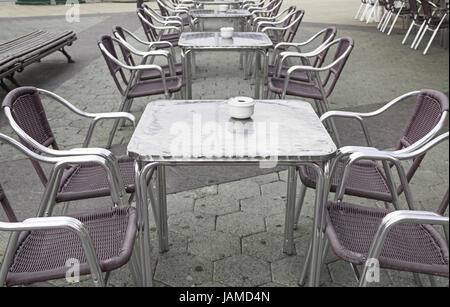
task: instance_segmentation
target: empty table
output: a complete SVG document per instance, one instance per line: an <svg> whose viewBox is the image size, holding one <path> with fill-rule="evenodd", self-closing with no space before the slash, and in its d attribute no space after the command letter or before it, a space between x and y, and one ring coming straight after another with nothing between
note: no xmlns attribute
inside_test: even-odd
<svg viewBox="0 0 450 307"><path fill-rule="evenodd" d="M216 32L185 32L180 35L178 44L182 51L182 61L185 68L186 78L186 84L187 98L192 100L192 80L191 76L192 64L192 53L202 51L250 51L256 53L255 92L255 98L259 98L261 85L260 83L265 81L260 77L261 71L261 54L264 58L263 75L265 75L268 62L268 53L269 49L273 44L269 37L265 33L245 32L234 32L232 39L227 39L221 38L220 33Z"/></svg>
<svg viewBox="0 0 450 307"><path fill-rule="evenodd" d="M330 176L329 172L330 160L335 157L337 148L310 104L302 101L262 100L256 102L253 116L247 120L233 120L228 114L227 101L184 100L159 100L147 105L127 147L128 155L135 159L136 179L136 201L143 202L142 207L148 209L147 196L148 190L158 232L159 246L161 251L168 251L168 233L165 170L165 166L214 165L252 165L263 168L272 168L278 165L288 166L287 199L285 221L284 251L291 255L294 249L293 237L297 174L299 166L305 164L311 165L316 170L318 178L317 184L312 249L310 284L317 285L316 272L320 271L320 262L323 234L320 230L322 217L320 209L326 202ZM144 242L148 243L148 219L144 218L140 226L144 228ZM152 177L156 183L148 189L148 182ZM143 216L149 216L147 211Z"/></svg>

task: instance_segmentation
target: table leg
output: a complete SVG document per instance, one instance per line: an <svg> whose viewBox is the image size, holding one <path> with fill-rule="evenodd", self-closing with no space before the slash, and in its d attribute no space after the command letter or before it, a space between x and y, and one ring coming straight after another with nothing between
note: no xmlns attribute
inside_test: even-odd
<svg viewBox="0 0 450 307"><path fill-rule="evenodd" d="M286 211L285 215L284 252L289 255L293 255L294 247L293 236L295 220L295 211L297 176L297 166L290 166L288 169L287 197Z"/></svg>
<svg viewBox="0 0 450 307"><path fill-rule="evenodd" d="M261 53L258 49L258 51L256 51L255 72L255 99L259 99L260 97L260 77L261 71L260 73L261 67Z"/></svg>
<svg viewBox="0 0 450 307"><path fill-rule="evenodd" d="M153 165L147 165L143 168L141 162L135 161L135 174L136 196L136 205L138 216L138 241L137 239L140 260L143 286L152 286L152 276L150 246L149 224L149 220L147 196L147 186L146 175Z"/></svg>
<svg viewBox="0 0 450 307"><path fill-rule="evenodd" d="M311 264L309 280L309 286L314 287L319 286L320 278L323 245L322 243L324 236L323 227L325 212L325 208L327 200L330 178L329 162L325 162L322 167L315 165L315 167L317 174L316 195L315 200L315 208L312 237L312 243Z"/></svg>
<svg viewBox="0 0 450 307"><path fill-rule="evenodd" d="M168 240L167 207L166 190L166 185L165 166L157 166L158 193L159 215L159 230L158 234L159 238L159 244L160 252L168 251L169 247Z"/></svg>
<svg viewBox="0 0 450 307"><path fill-rule="evenodd" d="M185 57L185 67L186 67L185 71L186 77L185 75L186 81L186 95L187 99L192 99L192 92L191 65L192 60L191 59L191 50L186 50Z"/></svg>

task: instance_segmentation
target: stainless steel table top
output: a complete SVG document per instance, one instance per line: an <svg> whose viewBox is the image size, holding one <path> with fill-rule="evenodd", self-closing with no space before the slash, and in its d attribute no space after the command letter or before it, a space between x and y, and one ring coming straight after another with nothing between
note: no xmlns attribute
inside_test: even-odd
<svg viewBox="0 0 450 307"><path fill-rule="evenodd" d="M243 2L243 0L194 0L195 3L205 5L235 5L242 4Z"/></svg>
<svg viewBox="0 0 450 307"><path fill-rule="evenodd" d="M337 149L332 139L309 103L297 100L256 100L253 117L247 120L236 120L229 117L227 100L159 100L148 104L132 136L127 148L128 155L143 162L191 163L236 163L270 161L276 160L281 164L292 164L298 162L317 162L329 160L334 157Z"/></svg>
<svg viewBox="0 0 450 307"><path fill-rule="evenodd" d="M252 15L248 10L244 9L228 9L227 11L223 11L208 9L190 9L189 11L189 15L194 18L246 18L252 16Z"/></svg>
<svg viewBox="0 0 450 307"><path fill-rule="evenodd" d="M220 33L218 32L185 32L181 34L178 45L184 47L200 49L249 49L268 48L272 46L273 44L269 37L265 33L245 32L235 32L232 38L228 39L221 38Z"/></svg>

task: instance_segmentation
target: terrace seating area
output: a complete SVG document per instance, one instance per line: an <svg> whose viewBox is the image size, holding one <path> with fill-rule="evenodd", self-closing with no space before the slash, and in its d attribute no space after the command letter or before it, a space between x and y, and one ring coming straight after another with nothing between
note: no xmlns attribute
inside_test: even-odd
<svg viewBox="0 0 450 307"><path fill-rule="evenodd" d="M257 268L274 270L278 262L292 260L289 285L323 286L328 274L334 280L327 285L339 285L340 273L327 273L330 254L352 272L354 286L372 286L381 281L373 277L373 268L410 275L416 285L446 285L449 275L448 228L448 178L434 185L445 190L419 188L416 178L440 168L448 170L448 157L442 156L442 148L448 148L448 88L430 89L425 78L421 87L394 94L377 87L384 100L356 111L335 103L342 100L342 88L347 96L368 91L362 84L350 84L360 41L338 24L316 25L311 29L303 4L287 0L158 0L145 3L132 14L136 28L117 21L108 31L98 30L96 40L87 42L97 56L85 77L92 81L88 90L93 101L86 104L60 90L46 89L34 84L12 88L4 86L0 135L2 156L18 154L28 161L23 171L41 182L39 201L31 206L38 209L24 217L9 198L8 183L22 180L3 173L0 182L0 201L3 209L0 230L11 234L0 265L0 285L11 286L67 280L67 267L76 263L83 282L96 286L107 286L116 273L126 274L134 286L188 285L197 274L214 270L214 285L251 286L277 284L276 277L260 277ZM428 32L432 35L422 54L432 57L432 43L439 30L448 29L448 9L426 0L394 1L363 0L355 17L367 25L377 17L377 30L395 36L397 19L403 17L410 22L402 43L415 35L411 48L416 50ZM13 73L59 49L72 61L63 48L80 36L69 30L58 35L38 31L12 42L0 43L0 68L6 67L4 77L14 82ZM54 124L67 111L76 119L77 134L83 134L81 145L64 146L72 136L58 137L62 127ZM190 179L220 177L222 171L224 178L186 192ZM224 66L240 87L227 88L225 83L213 82L213 76L224 74ZM387 123L383 133L369 121L388 115L397 120ZM253 246L258 246L227 270L223 264ZM429 193L435 204L421 205ZM187 250L178 252L178 245L186 241ZM360 143L354 138L355 130L364 138ZM424 162L432 155L433 167ZM364 35L379 35L378 31L368 31ZM95 81L108 82L104 89ZM179 275L176 265L187 271ZM22 50L17 45L36 46ZM219 70L210 61L223 64ZM388 73L381 82L390 83ZM217 93L212 99L203 93ZM231 244L238 238L238 248Z"/></svg>

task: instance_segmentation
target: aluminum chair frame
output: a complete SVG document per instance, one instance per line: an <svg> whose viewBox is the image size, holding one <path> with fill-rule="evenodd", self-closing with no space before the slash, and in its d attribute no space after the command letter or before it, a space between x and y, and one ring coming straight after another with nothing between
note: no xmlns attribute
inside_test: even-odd
<svg viewBox="0 0 450 307"><path fill-rule="evenodd" d="M98 156L107 161L110 168L114 170L114 174L107 173L108 182L114 182L115 184L110 186L110 191L113 203L117 205L123 205L127 193L125 192L123 180L121 175L117 157L107 149L101 148L87 148L97 123L102 120L109 119L123 119L131 122L134 128L136 122L135 117L131 114L123 112L97 113L90 113L80 110L63 98L52 92L42 89L36 89L38 94L49 98L61 104L68 109L79 116L92 119L91 123L88 129L87 134L83 143L83 148L76 148L68 150L61 150L54 148L50 148L43 145L38 142L24 131L16 122L9 106L4 106L3 109L10 126L23 142L36 150L49 156L61 158L66 157L87 155L88 156ZM33 163L40 177L43 172L39 165ZM45 178L45 180L41 179L46 187L52 179ZM50 212L46 212L45 215L49 215L56 204L56 199L55 197ZM133 192L127 202L132 200L134 193ZM120 186L119 190L115 191L115 185ZM30 159L33 161L40 161L37 159ZM115 197L116 193L119 197Z"/></svg>
<svg viewBox="0 0 450 307"><path fill-rule="evenodd" d="M146 5L143 8L144 12L150 16L151 16L152 20L155 20L157 23L162 24L165 26L171 26L179 27L182 33L184 30L183 20L178 20L183 18L176 16L170 16L166 17L161 15L151 8ZM174 17L179 17L177 18L172 18Z"/></svg>
<svg viewBox="0 0 450 307"><path fill-rule="evenodd" d="M275 22L281 18L286 14L288 15L291 14L291 15L295 13L296 9L296 6L291 6L287 8L286 8L275 16L268 17L262 16L255 17L253 20L249 21L250 22L253 24L253 30L256 31L256 29L255 25L257 25L261 22Z"/></svg>
<svg viewBox="0 0 450 307"><path fill-rule="evenodd" d="M117 77L115 74L121 70L121 74L123 74L122 70L127 70L131 72L130 76L128 80L123 80L126 84L126 89L121 92L123 99L119 107L119 111L130 110L133 99L128 97L130 91L140 80L138 71L139 72L146 70L157 70L160 74L163 87L164 94L166 98L169 98L170 94L167 86L165 73L160 66L153 64L142 64L134 66L127 65L123 63L115 57L109 52L101 41L99 41L98 45L103 55L116 65L118 65L119 69L114 75L112 71L111 73L116 82ZM115 133L118 128L120 120L118 118L114 123L111 131L109 137L106 147L110 149ZM143 53L145 57L150 57L155 54L152 52L147 52ZM110 37L112 41L123 45L121 41L115 38Z"/></svg>
<svg viewBox="0 0 450 307"><path fill-rule="evenodd" d="M91 154L79 155L46 157L36 153L12 138L0 133L0 139L6 142L27 156L40 162L54 165L51 171L51 178L42 196L37 217L27 219L22 222L18 222L14 215L12 219L8 214L10 222L0 222L0 230L11 232L6 251L0 269L0 286L4 286L9 270L17 250L17 245L20 233L24 231L33 231L59 229L64 229L73 232L80 240L83 248L93 281L95 286L102 286L106 285L108 274L103 278L98 257L90 234L85 225L75 218L66 216L45 216L44 213L50 211L53 204L64 171L69 165L89 162L101 165L110 176L109 177L119 176L116 170L110 164L111 161L99 155ZM139 264L133 256L129 262L131 271L135 282L140 283L142 281L135 268L139 268ZM110 184L115 187L111 189L112 198L117 200L121 198L117 192L121 189L114 180L110 180ZM138 218L140 218L142 208L138 204L137 209ZM148 245L144 247L144 242L140 240L139 245L144 248L149 248ZM146 276L151 276L151 272L145 272Z"/></svg>
<svg viewBox="0 0 450 307"><path fill-rule="evenodd" d="M145 31L145 33L149 41L161 41L161 38L166 34L170 34L173 30L173 34L181 34L182 31L181 31L180 27L174 26L172 22L167 24L171 24L169 25L159 26L154 24L151 15L146 12L145 9L139 9L137 12L138 17L141 22L145 23L145 25L149 27L150 33L147 32L149 31ZM146 14L146 16L145 17L142 13ZM164 32L167 31L166 33Z"/></svg>
<svg viewBox="0 0 450 307"><path fill-rule="evenodd" d="M391 35L392 32L394 27L397 22L398 18L402 15L409 14L409 12L402 14L403 11L406 6L406 2L403 0L401 2L402 4L400 8L395 8L394 4L394 0L388 0L390 9L388 14L385 19L384 23L381 27L380 31L384 33L386 30L390 20L395 15L394 19L391 25L387 34L387 35ZM396 11L398 12L396 14L395 10Z"/></svg>
<svg viewBox="0 0 450 307"><path fill-rule="evenodd" d="M394 106L412 97L416 97L420 95L422 91L413 91L402 95L392 100L380 108L374 111L366 113L343 111L329 111L321 116L321 120L325 125L328 120L333 118L352 119L358 121L365 138L366 146L347 146L340 148L337 160L352 152L354 150L366 151L374 149L369 130L365 122L366 119L377 117L389 110ZM396 152L401 153L413 151L427 143L431 139L443 128L449 112L444 110L439 120L433 128L422 138L409 146L402 149L397 149ZM296 220L297 223L302 209L304 196L307 188L302 183L300 193L296 207ZM399 197L398 186L396 189L391 191L393 204L394 208L398 208L398 195ZM390 168L383 164L383 168L387 176L387 181L390 181L391 175ZM408 172L408 180L411 180L415 172Z"/></svg>
<svg viewBox="0 0 450 307"><path fill-rule="evenodd" d="M346 146L338 150L338 154L331 164L331 175L335 172L338 159L348 156L338 189L335 194L335 201L342 201L345 194L345 188L350 172L352 165L361 160L374 160L382 162L388 178L392 178L392 174L390 169L390 165L395 167L400 179L400 183L404 188L405 197L410 210L414 210L412 196L406 172L400 162L402 160L409 160L417 158L424 155L429 150L449 137L449 131L437 137L434 136L440 131L436 127L415 143L408 147L394 151L382 151L372 147ZM383 220L374 239L367 259L376 258L378 257L387 233L392 227ZM328 241L325 235L326 224L325 220L326 208L320 208L321 215L320 219L322 232L320 239L319 250L320 259L315 278L319 281L320 275L320 266L322 265L328 249ZM300 276L299 284L303 286L307 273L308 267L312 259L312 250L310 245L302 272ZM370 267L366 261L362 277L360 278L356 266L351 266L361 286L366 286L366 280L365 275ZM332 117L334 112L339 111L333 111L322 116L320 120L325 121ZM404 221L406 222L415 220L403 219L404 211L397 209L401 217L397 223ZM396 191L394 180L388 180L388 184L391 191ZM375 113L380 114L389 108L391 104L371 113ZM438 224L442 224L440 215L438 218L433 212L428 214L437 218ZM356 118L362 123L361 118L358 118L360 114L355 117L351 114L347 114L352 117ZM395 221L398 219L389 217L385 221ZM445 230L446 236L448 241L448 226ZM415 210L420 218L423 213ZM409 213L405 213L407 217L413 217Z"/></svg>
<svg viewBox="0 0 450 307"><path fill-rule="evenodd" d="M425 12L425 9L432 10L432 12L430 16L426 16L426 18L422 26L425 25L425 27L422 31L418 40L414 48L416 51L427 31L433 32L432 33L431 37L425 49L424 50L423 55L426 55L430 47L442 24L445 20L448 15L448 9L443 9L444 13L437 26L433 29L430 25L432 21L435 14L437 8L439 7L437 5L430 1L424 0L424 3L422 4L422 8Z"/></svg>
<svg viewBox="0 0 450 307"><path fill-rule="evenodd" d="M405 44L408 37L415 26L419 28L419 29L411 45L411 49L412 48L416 45L417 40L421 33L425 24L425 20L424 18L421 24L420 21L420 17L419 12L421 8L422 2L418 0L409 0L411 13L411 23L407 31L403 40L402 39L402 44Z"/></svg>

